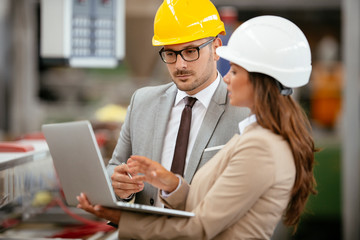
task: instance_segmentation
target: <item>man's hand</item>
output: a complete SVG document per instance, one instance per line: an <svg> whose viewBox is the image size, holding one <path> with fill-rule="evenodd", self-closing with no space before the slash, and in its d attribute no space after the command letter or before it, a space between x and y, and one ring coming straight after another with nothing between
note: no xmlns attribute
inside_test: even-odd
<svg viewBox="0 0 360 240"><path fill-rule="evenodd" d="M132 173L130 171L127 165L123 164L116 167L115 167L113 175L111 176L112 182L112 186L116 195L123 199L124 199L128 198L131 194L136 193L142 191L144 187L144 184L140 177L133 175L132 179L130 177Z"/></svg>
<svg viewBox="0 0 360 240"><path fill-rule="evenodd" d="M144 174L142 175L138 175L140 179L149 183L158 188L170 193L176 189L179 183L179 179L176 175L171 172L167 170L160 164L145 157L141 156L132 156L128 161L128 166L131 171L135 174Z"/></svg>
<svg viewBox="0 0 360 240"><path fill-rule="evenodd" d="M119 210L103 207L99 205L94 205L96 206L91 205L91 204L84 193L81 193L80 196L77 196L77 201L78 199L79 203L77 207L82 209L97 216L97 217L102 218L108 220L113 223L118 224L120 220L121 215L121 211Z"/></svg>

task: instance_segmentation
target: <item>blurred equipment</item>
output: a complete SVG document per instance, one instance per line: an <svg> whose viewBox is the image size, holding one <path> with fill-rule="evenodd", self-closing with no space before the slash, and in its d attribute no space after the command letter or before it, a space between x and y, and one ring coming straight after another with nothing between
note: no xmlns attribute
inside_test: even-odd
<svg viewBox="0 0 360 240"><path fill-rule="evenodd" d="M95 114L97 120L103 122L114 122L123 123L125 120L127 109L126 107L123 107L119 105L113 104L109 104L97 110Z"/></svg>
<svg viewBox="0 0 360 240"><path fill-rule="evenodd" d="M45 64L68 64L73 67L104 68L113 68L118 65L118 61L124 58L125 52L125 0L45 0L41 0L40 37L40 54Z"/></svg>
<svg viewBox="0 0 360 240"><path fill-rule="evenodd" d="M311 98L311 116L315 123L322 127L330 129L334 128L338 122L341 112L342 101L343 83L343 68L342 64L339 60L339 48L337 40L331 36L324 36L321 40L317 48L318 61L314 65L312 75Z"/></svg>
<svg viewBox="0 0 360 240"><path fill-rule="evenodd" d="M238 20L238 11L236 7L232 6L223 6L218 8L220 17L223 22L225 27L226 35L219 35L219 37L222 41L222 42L225 47L228 43L230 37L234 31L240 24ZM230 68L230 64L228 60L221 58L220 58L217 63L218 69L221 75L224 76L226 75Z"/></svg>

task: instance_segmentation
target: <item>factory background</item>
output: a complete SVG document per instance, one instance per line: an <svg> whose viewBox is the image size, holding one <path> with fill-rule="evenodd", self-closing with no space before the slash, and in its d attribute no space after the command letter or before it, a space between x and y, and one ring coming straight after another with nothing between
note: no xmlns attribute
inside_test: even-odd
<svg viewBox="0 0 360 240"><path fill-rule="evenodd" d="M158 54L159 48L151 45L155 12L163 0L15 0L2 0L0 7L0 142L22 140L37 140L41 138L41 125L47 123L83 120L91 121L98 138L105 161L109 160L120 130L132 92L141 87L166 83L171 81L166 68ZM287 18L299 26L308 38L312 52L313 70L309 86L295 90L294 98L298 100L310 118L317 147L322 150L316 154L315 176L318 183L318 195L311 196L297 233L293 237L290 230L280 224L273 239L342 239L347 240L360 239L360 180L359 176L360 164L360 7L359 0L305 0L301 1L287 0L212 0L225 24L227 36L222 38L225 43L233 30L243 22L253 17L261 15L275 15ZM52 167L45 161L39 163L13 164L0 164L0 236L30 236L26 239L45 237L41 224L78 223L58 206L49 212L43 211L49 196L46 192L57 188L54 178L41 171L33 172L37 166ZM14 185L15 173L21 174L20 181L27 181L28 172L44 178L35 180L34 191L28 189L25 195ZM93 34L86 39L78 37L88 33L82 31L87 25L86 19L77 19L74 13L85 14L84 9L90 9L91 14L98 20ZM223 75L228 68L225 62L219 62L219 70ZM91 53L84 51L83 45L92 45L95 50ZM70 209L80 216L87 216L75 209ZM115 24L110 26L106 19L111 19ZM99 239L107 239L105 234ZM11 199L7 192L12 192Z"/></svg>

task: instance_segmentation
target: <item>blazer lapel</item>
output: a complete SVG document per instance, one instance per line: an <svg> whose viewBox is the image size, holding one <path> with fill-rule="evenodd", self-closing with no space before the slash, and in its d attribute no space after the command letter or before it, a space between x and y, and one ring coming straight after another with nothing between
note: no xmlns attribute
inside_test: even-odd
<svg viewBox="0 0 360 240"><path fill-rule="evenodd" d="M213 133L220 118L225 110L226 99L227 91L226 86L221 77L219 85L212 98L205 116L197 137L191 154L190 159L185 172L185 180L190 183L200 162L201 157L203 152L207 145Z"/></svg>
<svg viewBox="0 0 360 240"><path fill-rule="evenodd" d="M162 153L162 147L164 144L164 140L172 107L175 100L177 89L175 83L161 96L159 98L157 112L156 111L153 127L154 127L153 146L154 146L153 151L152 157L151 159L155 161L160 162L161 157Z"/></svg>

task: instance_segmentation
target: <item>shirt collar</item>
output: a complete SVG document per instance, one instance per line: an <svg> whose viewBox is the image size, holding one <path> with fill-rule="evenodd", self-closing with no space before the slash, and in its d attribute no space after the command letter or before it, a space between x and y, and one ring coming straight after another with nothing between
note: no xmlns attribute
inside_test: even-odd
<svg viewBox="0 0 360 240"><path fill-rule="evenodd" d="M212 97L218 86L220 82L220 74L218 71L216 80L207 87L201 91L191 96L197 98L198 102L199 102L207 109L210 103ZM174 105L175 106L179 104L181 100L188 95L186 92L179 90L178 89Z"/></svg>
<svg viewBox="0 0 360 240"><path fill-rule="evenodd" d="M251 115L240 122L239 123L239 129L240 135L244 133L245 128L252 124L252 123L257 122L256 116L257 115L253 114Z"/></svg>

